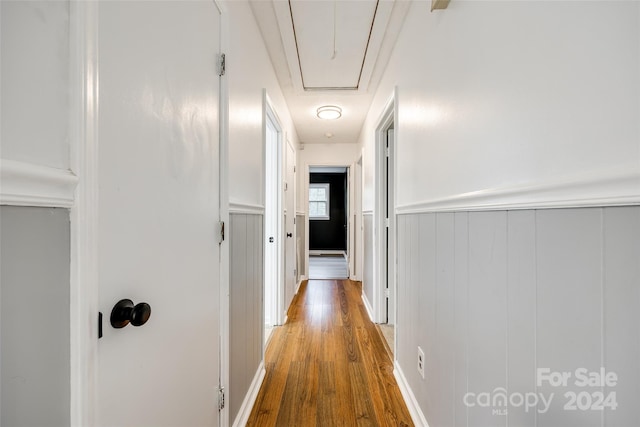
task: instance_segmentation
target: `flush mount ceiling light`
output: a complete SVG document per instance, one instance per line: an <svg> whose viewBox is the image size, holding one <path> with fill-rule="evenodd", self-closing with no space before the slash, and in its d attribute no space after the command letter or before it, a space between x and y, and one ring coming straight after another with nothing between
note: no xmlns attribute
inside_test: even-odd
<svg viewBox="0 0 640 427"><path fill-rule="evenodd" d="M340 118L342 114L342 109L337 106L328 105L326 106L322 106L317 109L317 117L321 119L325 119L329 120L336 119Z"/></svg>

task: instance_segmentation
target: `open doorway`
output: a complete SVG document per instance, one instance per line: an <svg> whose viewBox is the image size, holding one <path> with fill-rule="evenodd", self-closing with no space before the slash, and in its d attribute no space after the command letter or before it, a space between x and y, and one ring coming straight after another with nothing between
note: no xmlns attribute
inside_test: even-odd
<svg viewBox="0 0 640 427"><path fill-rule="evenodd" d="M309 227L309 279L349 279L349 264L348 260L349 244L349 167L345 166L310 166L309 170L308 203Z"/></svg>
<svg viewBox="0 0 640 427"><path fill-rule="evenodd" d="M395 102L393 98L387 105L376 129L376 219L377 234L376 239L376 279L375 308L377 321L392 353L395 354L396 317L396 227L395 202L395 187L394 183L395 173Z"/></svg>
<svg viewBox="0 0 640 427"><path fill-rule="evenodd" d="M265 186L265 205L264 228L265 232L264 247L264 343L265 349L273 327L282 324L283 289L284 285L283 228L282 162L283 147L282 127L265 92L264 99Z"/></svg>

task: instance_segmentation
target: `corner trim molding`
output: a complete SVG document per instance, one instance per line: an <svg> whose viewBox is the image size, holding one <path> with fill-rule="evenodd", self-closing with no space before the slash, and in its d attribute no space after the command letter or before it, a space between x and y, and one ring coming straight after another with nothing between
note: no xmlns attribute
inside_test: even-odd
<svg viewBox="0 0 640 427"><path fill-rule="evenodd" d="M229 204L229 214L247 214L260 215L264 215L265 210L264 206L252 204L234 202L230 201Z"/></svg>
<svg viewBox="0 0 640 427"><path fill-rule="evenodd" d="M430 427L424 415L412 390L409 385L397 360L394 363L394 370L393 372L401 392L413 421L416 426Z"/></svg>
<svg viewBox="0 0 640 427"><path fill-rule="evenodd" d="M78 183L78 177L69 170L53 168L14 160L0 159L0 204L4 205L69 208L73 206L75 198L75 190Z"/></svg>
<svg viewBox="0 0 640 427"><path fill-rule="evenodd" d="M264 361L261 361L247 393L240 408L233 424L233 427L246 425L256 400L257 396L266 373Z"/></svg>
<svg viewBox="0 0 640 427"><path fill-rule="evenodd" d="M525 184L506 187L493 188L460 194L439 199L435 199L397 207L396 211L397 215L436 212L501 210L538 209L636 205L640 204L640 169L625 169L604 172L589 175L573 177L536 184Z"/></svg>

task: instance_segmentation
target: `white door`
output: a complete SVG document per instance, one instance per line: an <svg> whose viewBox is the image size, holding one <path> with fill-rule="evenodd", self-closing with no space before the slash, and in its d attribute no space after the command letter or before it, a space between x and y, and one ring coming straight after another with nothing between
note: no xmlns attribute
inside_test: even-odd
<svg viewBox="0 0 640 427"><path fill-rule="evenodd" d="M220 253L217 231L219 215L219 77L216 68L216 58L220 52L221 13L212 1L129 1L125 2L99 2L99 203L98 238L100 311L104 314L104 335L98 342L98 370L97 425L104 427L121 426L216 426L220 423L217 402L219 377L220 327ZM110 314L115 304L122 298L151 305L151 314L147 324L116 329L110 325Z"/></svg>
<svg viewBox="0 0 640 427"><path fill-rule="evenodd" d="M265 294L264 299L265 321L265 346L272 327L281 323L280 310L283 292L282 287L283 282L282 269L283 260L282 253L282 220L283 214L282 195L281 128L272 110L268 105L265 124L265 235Z"/></svg>
<svg viewBox="0 0 640 427"><path fill-rule="evenodd" d="M296 153L288 140L286 145L285 180L285 235L286 233L285 244L285 305L284 310L286 311L294 296L296 283L296 239L295 226L294 222L296 217L295 204L295 184L296 180L295 175Z"/></svg>

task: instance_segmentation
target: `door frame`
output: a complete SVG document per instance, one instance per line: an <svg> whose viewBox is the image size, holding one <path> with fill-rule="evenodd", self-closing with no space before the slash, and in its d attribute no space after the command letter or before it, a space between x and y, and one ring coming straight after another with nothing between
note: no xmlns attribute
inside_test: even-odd
<svg viewBox="0 0 640 427"><path fill-rule="evenodd" d="M297 150L285 131L285 149L283 154L284 160L284 170L283 177L286 182L287 188L284 195L283 203L285 218L283 233L287 233L286 214L292 218L292 259L288 259L287 246L288 236L284 238L285 243L283 247L284 253L284 262L285 268L284 273L285 289L284 298L285 296L284 307L284 323L286 323L288 316L288 309L290 304L297 293L298 289L298 282L299 266L297 266L297 230L296 224L297 212L296 208L297 204ZM287 271L292 265L294 269L293 278L293 287L290 301L287 301ZM287 181L287 176L289 164L288 154L289 148L293 153L293 175L292 182ZM286 192L290 192L291 196L291 205L287 205L287 196Z"/></svg>
<svg viewBox="0 0 640 427"><path fill-rule="evenodd" d="M70 427L95 426L97 421L99 280L98 274L99 154L98 144L99 108L99 49L98 36L99 2L72 2L70 7L70 169L78 180L74 202L70 212ZM223 241L220 250L220 382L222 386L228 384L229 360L229 245ZM219 148L220 162L219 173L220 197L219 210L220 220L228 224L228 83L226 78L220 78L219 97ZM222 1L211 0L221 13L220 44L222 53L228 51L228 13ZM228 425L228 405L219 413L220 426ZM103 324L109 320L103 318Z"/></svg>
<svg viewBox="0 0 640 427"><path fill-rule="evenodd" d="M98 2L70 2L70 168L78 178L78 185L76 189L75 202L70 211L71 250L70 261L70 427L94 426L96 421L97 402L98 330L98 209L99 186L98 179Z"/></svg>
<svg viewBox="0 0 640 427"><path fill-rule="evenodd" d="M353 201L354 196L353 181L349 177L353 175L353 164L345 164L345 162L335 161L337 162L323 162L319 163L313 162L305 162L304 167L305 175L302 189L303 193L305 220L305 228L304 259L306 271L306 278L309 279L309 258L310 254L309 243L310 243L309 236L309 195L310 173L311 168L318 167L345 167L347 171L347 195L348 197L346 209L347 221L347 264L349 269L348 273L350 277L352 273L350 270L351 266L351 255L352 249L350 245L354 240L351 236L354 229L353 225L351 221L352 214L351 210L354 205Z"/></svg>
<svg viewBox="0 0 640 427"><path fill-rule="evenodd" d="M351 212L351 216L353 221L353 248L355 256L350 257L350 266L351 280L358 281L362 280L364 255L363 230L362 205L362 195L364 190L363 183L363 151L362 149L357 159L352 165L352 170L351 179L353 184L354 196L352 200L353 208Z"/></svg>
<svg viewBox="0 0 640 427"><path fill-rule="evenodd" d="M283 200L284 196L283 185L283 170L284 136L282 123L268 94L266 89L263 89L263 116L262 120L263 144L263 163L264 167L263 174L263 193L265 208L265 214L263 218L263 223L265 235L264 248L265 246L264 255L265 259L264 266L264 285L266 290L267 283L266 252L267 252L266 227L266 222L268 213L266 208L267 190L266 186L267 166L267 121L270 121L276 129L277 133L277 151L276 155L277 161L276 170L277 174L276 179L279 185L276 200L276 206L273 213L276 215L276 226L275 239L277 260L276 265L276 283L274 308L275 314L274 325L281 325L284 320L283 302L284 298L284 252L285 246L283 243L284 211ZM263 328L263 348L266 348L266 341ZM266 324L266 313L263 312L263 325Z"/></svg>
<svg viewBox="0 0 640 427"><path fill-rule="evenodd" d="M389 186L391 190L391 204L389 222L389 241L387 245L385 235L386 203L385 168L387 136L387 131L393 123L394 127L395 141L398 139L397 100L397 87L384 107L377 123L375 134L375 177L374 184L375 188L374 221L374 298L373 305L375 321L379 323L387 323L387 317L385 289L386 289L385 277L390 281L389 288L393 294L390 298L393 305L397 300L396 271L397 254L396 243L396 218L395 209L396 181L395 177L396 165L396 141L389 146ZM387 256L389 257L388 268L384 260ZM390 319L390 323L396 324L396 319ZM397 312L398 307L394 306L393 314Z"/></svg>
<svg viewBox="0 0 640 427"><path fill-rule="evenodd" d="M223 240L220 246L220 303L219 308L220 312L219 375L219 387L228 390L230 382L229 377L230 371L230 246L224 228L230 229L229 201L229 86L226 71L219 78L219 206L219 214L222 227ZM229 32L228 11L224 2L219 0L212 0L220 12L220 45L221 53L229 52L230 42L228 36ZM225 405L220 412L219 423L220 427L229 425L230 411L229 405Z"/></svg>

